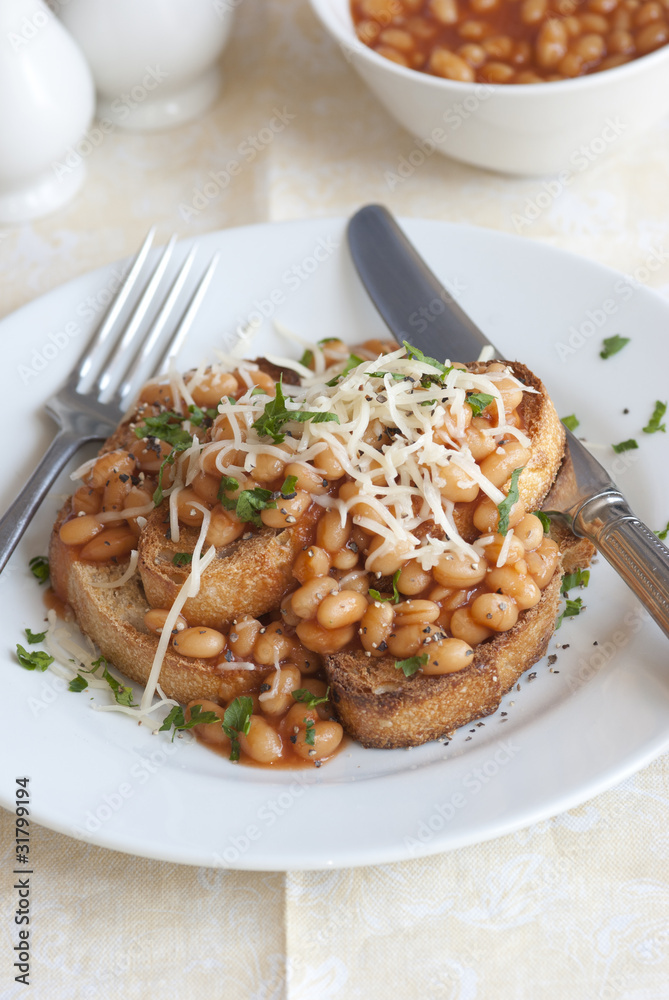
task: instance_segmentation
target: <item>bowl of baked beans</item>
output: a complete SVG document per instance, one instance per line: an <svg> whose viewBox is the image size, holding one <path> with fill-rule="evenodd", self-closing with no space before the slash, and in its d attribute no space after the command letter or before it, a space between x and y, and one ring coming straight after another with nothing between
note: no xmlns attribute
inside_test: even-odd
<svg viewBox="0 0 669 1000"><path fill-rule="evenodd" d="M310 0L316 14L366 84L396 120L413 134L417 153L413 160L438 152L477 166L514 174L578 173L599 157L614 151L669 112L669 0ZM412 148L404 156L411 167Z"/></svg>

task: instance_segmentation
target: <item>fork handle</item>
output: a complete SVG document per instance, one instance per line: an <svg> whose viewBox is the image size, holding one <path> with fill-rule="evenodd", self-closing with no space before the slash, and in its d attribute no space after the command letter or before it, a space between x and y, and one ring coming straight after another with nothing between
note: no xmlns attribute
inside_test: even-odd
<svg viewBox="0 0 669 1000"><path fill-rule="evenodd" d="M574 517L573 526L575 533L589 538L635 594L665 634L669 638L669 550L633 513L620 492L607 491L586 502Z"/></svg>
<svg viewBox="0 0 669 1000"><path fill-rule="evenodd" d="M96 439L84 437L79 433L65 429L59 431L31 476L0 521L0 571L1 573L37 510L56 478L67 462L76 452L84 441Z"/></svg>

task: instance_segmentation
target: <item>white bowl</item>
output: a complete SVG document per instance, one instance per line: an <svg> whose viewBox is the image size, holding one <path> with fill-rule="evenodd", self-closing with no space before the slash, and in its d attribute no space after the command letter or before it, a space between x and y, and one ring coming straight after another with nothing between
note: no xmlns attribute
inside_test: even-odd
<svg viewBox="0 0 669 1000"><path fill-rule="evenodd" d="M669 45L619 67L569 80L527 85L460 83L408 69L380 56L356 38L348 0L310 0L313 10L351 64L393 117L415 137L415 148L408 147L398 159L399 174L411 172L425 157L435 150L463 162L506 173L526 175L565 172L576 175L601 156L622 146L628 139L653 125L669 112Z"/></svg>

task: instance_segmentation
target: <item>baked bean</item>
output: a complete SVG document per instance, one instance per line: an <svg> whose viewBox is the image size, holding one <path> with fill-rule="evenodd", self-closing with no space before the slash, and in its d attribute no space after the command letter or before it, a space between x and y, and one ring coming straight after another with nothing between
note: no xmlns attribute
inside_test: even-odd
<svg viewBox="0 0 669 1000"><path fill-rule="evenodd" d="M206 473L198 473L190 484L190 488L193 490L197 497L206 502L206 504L212 506L217 503L219 490L221 481L220 476L211 475Z"/></svg>
<svg viewBox="0 0 669 1000"><path fill-rule="evenodd" d="M388 602L380 602L376 601L368 605L360 623L360 638L363 648L374 656L381 656L387 651L387 640L392 628L394 616L392 605Z"/></svg>
<svg viewBox="0 0 669 1000"><path fill-rule="evenodd" d="M592 32L604 35L609 29L609 22L604 16L593 13L586 13L580 15L578 19L581 31L586 32Z"/></svg>
<svg viewBox="0 0 669 1000"><path fill-rule="evenodd" d="M397 0L361 0L360 5L365 15L378 21L382 24L391 24L397 11Z"/></svg>
<svg viewBox="0 0 669 1000"><path fill-rule="evenodd" d="M170 383L165 383L151 382L144 385L139 395L138 400L139 404L143 403L163 409L172 410L174 405L173 400Z"/></svg>
<svg viewBox="0 0 669 1000"><path fill-rule="evenodd" d="M270 763L282 757L282 741L278 732L261 716L251 715L249 722L249 729L247 734L239 733L239 744L244 753L259 763Z"/></svg>
<svg viewBox="0 0 669 1000"><path fill-rule="evenodd" d="M653 21L638 31L635 36L636 49L639 54L643 55L655 50L669 41L669 29L664 21Z"/></svg>
<svg viewBox="0 0 669 1000"><path fill-rule="evenodd" d="M432 74L457 81L468 82L474 81L475 75L471 66L463 59L446 48L438 48L433 50L429 60L429 70Z"/></svg>
<svg viewBox="0 0 669 1000"><path fill-rule="evenodd" d="M215 418L211 431L211 437L213 442L226 441L237 439L245 440L247 430L245 420L241 413L236 413L232 414L221 414Z"/></svg>
<svg viewBox="0 0 669 1000"><path fill-rule="evenodd" d="M495 565L499 559L503 548L506 544L506 550L505 565L511 565L521 559L525 556L525 549L521 541L515 537L515 533L510 538L509 537L496 533L492 535L481 536L480 542L486 559L490 565Z"/></svg>
<svg viewBox="0 0 669 1000"><path fill-rule="evenodd" d="M422 622L431 623L435 622L439 616L440 610L439 605L430 600L409 600L398 603L394 608L395 616L395 626L400 627L417 624Z"/></svg>
<svg viewBox="0 0 669 1000"><path fill-rule="evenodd" d="M457 50L457 54L468 62L470 66L477 68L483 65L486 60L487 56L485 49L481 46L475 43L468 43L463 45Z"/></svg>
<svg viewBox="0 0 669 1000"><path fill-rule="evenodd" d="M507 64L497 61L490 61L481 69L481 75L487 82L494 83L506 83L510 81L514 75L514 69Z"/></svg>
<svg viewBox="0 0 669 1000"><path fill-rule="evenodd" d="M492 454L483 459L480 465L481 472L494 486L501 487L506 483L515 469L525 467L532 453L517 441L513 440L499 446Z"/></svg>
<svg viewBox="0 0 669 1000"><path fill-rule="evenodd" d="M292 592L287 594L282 598L279 609L281 617L281 621L286 625L293 626L297 625L302 620L293 612L291 602L292 596Z"/></svg>
<svg viewBox="0 0 669 1000"><path fill-rule="evenodd" d="M233 623L228 638L229 647L235 656L240 660L247 661L252 654L255 641L262 627L261 623L256 619L252 617L244 617Z"/></svg>
<svg viewBox="0 0 669 1000"><path fill-rule="evenodd" d="M356 26L356 33L361 42L371 47L379 36L381 31L381 27L377 22L370 20L362 20Z"/></svg>
<svg viewBox="0 0 669 1000"><path fill-rule="evenodd" d="M587 0L587 7L594 12L602 14L608 14L615 10L620 0Z"/></svg>
<svg viewBox="0 0 669 1000"><path fill-rule="evenodd" d="M443 586L457 590L466 587L473 587L485 578L487 567L485 558L478 558L474 555L447 552L440 556L438 561L431 571L435 580Z"/></svg>
<svg viewBox="0 0 669 1000"><path fill-rule="evenodd" d="M495 530L499 525L499 511L497 505L488 497L483 497L474 509L473 520L474 524L480 532L490 532ZM517 501L511 508L508 515L508 519L509 527L514 527L525 517L525 509L521 501Z"/></svg>
<svg viewBox="0 0 669 1000"><path fill-rule="evenodd" d="M311 650L320 654L331 654L340 651L354 639L356 631L354 625L350 625L337 629L325 629L316 621L303 621L296 628L297 634L302 644Z"/></svg>
<svg viewBox="0 0 669 1000"><path fill-rule="evenodd" d="M273 454L265 453L260 453L256 456L255 465L251 473L254 480L259 483L265 483L272 482L283 476L286 466L286 462L285 457L281 458Z"/></svg>
<svg viewBox="0 0 669 1000"><path fill-rule="evenodd" d="M208 659L218 656L226 647L226 637L218 630L202 626L195 626L179 631L172 640L172 647L181 655L187 657Z"/></svg>
<svg viewBox="0 0 669 1000"><path fill-rule="evenodd" d="M532 51L529 42L523 40L514 42L510 58L510 62L514 67L518 68L526 66L531 61ZM507 416L507 422L510 422L510 418ZM542 82L540 77L538 82Z"/></svg>
<svg viewBox="0 0 669 1000"><path fill-rule="evenodd" d="M321 669L322 665L321 657L314 651L308 649L296 640L294 640L294 645L290 658L292 663L297 666L303 677L303 682L302 686L311 689L306 682L305 675L315 674ZM307 676L307 680L311 679Z"/></svg>
<svg viewBox="0 0 669 1000"><path fill-rule="evenodd" d="M568 52L560 62L557 68L564 78L574 78L582 73L584 60L579 54L572 52Z"/></svg>
<svg viewBox="0 0 669 1000"><path fill-rule="evenodd" d="M347 547L332 556L332 563L335 569L342 571L350 570L357 566L359 557L357 549Z"/></svg>
<svg viewBox="0 0 669 1000"><path fill-rule="evenodd" d="M470 611L473 621L486 628L490 628L497 632L507 631L515 625L518 619L519 610L515 600L506 594L486 593L478 596L471 604Z"/></svg>
<svg viewBox="0 0 669 1000"><path fill-rule="evenodd" d="M293 735L301 729L306 727L307 722L316 723L321 717L318 711L319 706L310 709L306 704L294 701L287 713L282 721L281 727L282 733Z"/></svg>
<svg viewBox="0 0 669 1000"><path fill-rule="evenodd" d="M289 527L296 523L311 503L311 499L308 493L298 490L293 498L287 500L280 496L276 500L277 507L263 510L260 513L261 520L266 526L279 529Z"/></svg>
<svg viewBox="0 0 669 1000"><path fill-rule="evenodd" d="M530 25L536 24L543 20L546 14L548 5L547 0L522 0L520 12L521 21L525 24Z"/></svg>
<svg viewBox="0 0 669 1000"><path fill-rule="evenodd" d="M147 489L132 486L125 498L123 507L125 511L137 508L148 508L145 515L139 515L136 517L126 517L127 523L137 538L142 531L138 518L142 516L146 517L153 507L153 500L152 495Z"/></svg>
<svg viewBox="0 0 669 1000"><path fill-rule="evenodd" d="M186 487L178 493L176 500L176 505L179 521L185 525L194 526L201 526L204 515L202 508L206 506L205 502L189 487Z"/></svg>
<svg viewBox="0 0 669 1000"><path fill-rule="evenodd" d="M519 539L526 550L532 550L537 548L541 543L544 537L543 525L540 519L534 514L527 514L514 526L514 536Z"/></svg>
<svg viewBox="0 0 669 1000"><path fill-rule="evenodd" d="M136 537L129 527L123 526L106 528L86 543L80 552L80 559L96 562L116 561L120 558L127 556L136 545Z"/></svg>
<svg viewBox="0 0 669 1000"><path fill-rule="evenodd" d="M326 683L314 677L303 677L301 684L302 688L308 691L317 698L321 698L325 697L328 691ZM332 715L332 708L329 701L316 706L314 720L318 717L325 719ZM306 707L302 703L302 708Z"/></svg>
<svg viewBox="0 0 669 1000"><path fill-rule="evenodd" d="M382 554L377 554L386 540L378 536L371 544L365 566L367 570L384 575L392 575L400 569L409 556L413 549L410 543L397 541L391 550Z"/></svg>
<svg viewBox="0 0 669 1000"><path fill-rule="evenodd" d="M285 467L284 473L285 477L296 476L296 488L307 492L312 495L322 495L326 493L329 487L328 480L321 475L310 465L306 463L290 462Z"/></svg>
<svg viewBox="0 0 669 1000"><path fill-rule="evenodd" d="M316 615L318 607L325 598L338 590L338 583L333 578L327 576L310 579L294 592L291 599L291 605L293 612L301 618L306 620L313 619Z"/></svg>
<svg viewBox="0 0 669 1000"><path fill-rule="evenodd" d="M398 28L390 28L382 31L380 35L380 41L385 45L387 45L403 53L410 53L413 49L415 44L413 38L410 33L405 30Z"/></svg>
<svg viewBox="0 0 669 1000"><path fill-rule="evenodd" d="M603 60L598 69L598 71L602 71L606 69L613 68L617 66L625 64L631 60L632 55L617 54L612 55Z"/></svg>
<svg viewBox="0 0 669 1000"><path fill-rule="evenodd" d="M292 574L302 585L311 579L328 575L331 564L329 552L319 546L313 545L305 548L298 555L292 567Z"/></svg>
<svg viewBox="0 0 669 1000"><path fill-rule="evenodd" d="M222 725L214 723L203 723L193 727L193 732L204 742L221 750L230 752L231 741L222 729ZM194 707L198 706L202 712L212 712L223 722L225 710L219 704L203 699L196 699L188 704L185 712L186 722L191 720L191 711Z"/></svg>
<svg viewBox="0 0 669 1000"><path fill-rule="evenodd" d="M484 22L476 20L467 20L458 26L458 34L463 38L473 41L479 41L492 32Z"/></svg>
<svg viewBox="0 0 669 1000"><path fill-rule="evenodd" d="M133 448L133 454L136 460L137 465L142 472L158 473L164 460L165 460L172 450L171 446L165 441L159 441L154 438L149 438L139 441ZM163 483L167 482L167 475L169 472L169 467L165 467Z"/></svg>
<svg viewBox="0 0 669 1000"><path fill-rule="evenodd" d="M608 51L615 55L620 54L628 55L635 51L635 45L634 40L630 32L622 29L615 29L608 34L606 38Z"/></svg>
<svg viewBox="0 0 669 1000"><path fill-rule="evenodd" d="M152 608L144 614L144 623L149 630L157 634L161 634L171 609L166 609ZM184 631L189 626L186 620L181 614L177 618L172 630L173 634Z"/></svg>
<svg viewBox="0 0 669 1000"><path fill-rule="evenodd" d="M246 525L238 520L233 513L226 510L218 503L211 511L209 525L205 540L207 546L213 545L217 549L228 545L242 535L246 529Z"/></svg>
<svg viewBox="0 0 669 1000"><path fill-rule="evenodd" d="M664 13L662 5L654 0L649 0L636 9L633 14L633 23L635 27L642 27L650 23L663 19Z"/></svg>
<svg viewBox="0 0 669 1000"><path fill-rule="evenodd" d="M253 648L253 659L261 664L268 665L288 658L293 650L294 642L292 638L287 635L282 621L274 622L259 630Z"/></svg>
<svg viewBox="0 0 669 1000"><path fill-rule="evenodd" d="M118 511L123 509L125 498L129 492L132 485L129 474L123 474L119 475L111 475L103 490L102 510L106 512L109 511Z"/></svg>
<svg viewBox="0 0 669 1000"><path fill-rule="evenodd" d="M441 494L444 498L453 502L471 502L477 498L479 491L479 484L471 479L458 463L450 461L442 465L439 465L436 470L437 474L435 481L439 488Z"/></svg>
<svg viewBox="0 0 669 1000"><path fill-rule="evenodd" d="M400 593L409 596L414 596L424 591L430 584L432 579L430 573L422 569L420 563L416 560L410 560L402 566L397 582L397 588Z"/></svg>
<svg viewBox="0 0 669 1000"><path fill-rule="evenodd" d="M429 645L426 649L428 653L428 661L420 668L425 675L441 675L461 671L473 662L474 652L469 644L460 639L449 637Z"/></svg>
<svg viewBox="0 0 669 1000"><path fill-rule="evenodd" d="M342 590L337 593L333 593L324 598L318 607L316 616L319 623L328 630L339 629L360 621L368 607L368 602L362 594L352 590Z"/></svg>
<svg viewBox="0 0 669 1000"><path fill-rule="evenodd" d="M75 514L84 514L88 515L97 513L101 510L102 502L102 495L100 491L89 486L84 485L78 488L73 495L72 502L73 510Z"/></svg>
<svg viewBox="0 0 669 1000"><path fill-rule="evenodd" d="M473 11L478 14L485 14L497 9L500 4L500 0L470 0L470 6Z"/></svg>
<svg viewBox="0 0 669 1000"><path fill-rule="evenodd" d="M333 450L328 446L317 454L313 459L313 463L317 470L322 473L323 477L328 480L336 480L342 477L344 473L343 467L335 456Z"/></svg>
<svg viewBox="0 0 669 1000"><path fill-rule="evenodd" d="M594 61L602 58L606 53L606 46L604 40L600 34L588 33L574 39L570 44L569 51L578 55L586 62Z"/></svg>
<svg viewBox="0 0 669 1000"><path fill-rule="evenodd" d="M265 683L271 685L270 690L261 691L259 698L260 710L267 715L283 715L293 704L292 691L299 689L301 685L301 675L299 670L295 665L288 663L280 668L278 680L272 673L265 679Z"/></svg>
<svg viewBox="0 0 669 1000"><path fill-rule="evenodd" d="M484 433L484 430L490 428L490 422L484 417L474 417L469 428L465 431L465 440L470 449L473 458L478 462L489 455L494 452L497 446L492 435Z"/></svg>
<svg viewBox="0 0 669 1000"><path fill-rule="evenodd" d="M223 397L236 396L239 386L236 378L231 373L209 371L204 373L196 385L191 390L190 383L188 387L194 402L198 407L207 408L217 407Z"/></svg>
<svg viewBox="0 0 669 1000"><path fill-rule="evenodd" d="M434 641L434 636L442 637L443 633L436 625L427 623L420 623L395 629L389 633L387 640L389 653L398 658L407 658L417 654L425 644Z"/></svg>
<svg viewBox="0 0 669 1000"><path fill-rule="evenodd" d="M339 511L327 509L318 522L316 535L318 545L330 553L334 553L344 548L351 534L352 522L348 516L342 526Z"/></svg>
<svg viewBox="0 0 669 1000"><path fill-rule="evenodd" d="M460 639L472 647L479 644L494 634L492 630L477 623L472 618L469 607L463 607L454 611L451 619L450 628L453 637Z"/></svg>
<svg viewBox="0 0 669 1000"><path fill-rule="evenodd" d="M512 53L513 45L512 39L508 36L504 35L496 35L484 40L482 44L482 48L487 55L493 59L509 59Z"/></svg>
<svg viewBox="0 0 669 1000"><path fill-rule="evenodd" d="M67 545L84 545L98 535L104 530L103 524L93 515L81 515L73 518L63 523L59 530L59 536L61 541Z"/></svg>
<svg viewBox="0 0 669 1000"><path fill-rule="evenodd" d="M539 31L536 43L536 56L538 65L544 69L554 69L566 55L568 42L567 32L563 23L556 19L550 19L543 24Z"/></svg>
<svg viewBox="0 0 669 1000"><path fill-rule="evenodd" d="M533 579L525 573L520 573L517 568L518 564L507 566L490 570L486 578L486 586L492 591L506 594L515 600L520 610L526 610L538 604L541 598L541 591Z"/></svg>
<svg viewBox="0 0 669 1000"><path fill-rule="evenodd" d="M528 571L539 588L543 590L548 584L552 578L559 562L559 547L552 539L544 537L538 549L525 555Z"/></svg>
<svg viewBox="0 0 669 1000"><path fill-rule="evenodd" d="M362 569L357 569L342 574L338 574L339 578L339 585L344 587L344 589L353 590L366 596L368 595L370 576Z"/></svg>
<svg viewBox="0 0 669 1000"><path fill-rule="evenodd" d="M307 730L306 726L300 729L292 746L294 751L301 757L305 759L321 760L327 758L337 749L343 738L343 727L335 721L330 720L316 722L308 740L313 740L313 744L307 742Z"/></svg>
<svg viewBox="0 0 669 1000"><path fill-rule="evenodd" d="M430 0L429 5L430 10L435 18L443 24L457 24L459 14L456 0Z"/></svg>
<svg viewBox="0 0 669 1000"><path fill-rule="evenodd" d="M100 456L86 478L86 485L96 488L104 488L111 477L123 474L130 476L135 473L135 462L128 453L122 450L116 450Z"/></svg>
<svg viewBox="0 0 669 1000"><path fill-rule="evenodd" d="M345 501L353 501L350 505L349 510L355 524L361 517L379 524L386 524L382 516L369 503L365 502L365 494L361 492L360 487L354 482L348 482L343 484L339 491L339 498Z"/></svg>

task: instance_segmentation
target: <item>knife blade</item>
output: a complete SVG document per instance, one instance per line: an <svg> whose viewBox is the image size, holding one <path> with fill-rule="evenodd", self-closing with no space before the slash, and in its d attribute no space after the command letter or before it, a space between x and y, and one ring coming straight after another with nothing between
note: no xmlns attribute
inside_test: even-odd
<svg viewBox="0 0 669 1000"><path fill-rule="evenodd" d="M464 361L477 359L484 348L491 348L495 356L501 356L484 333L462 309L428 267L387 209L380 205L367 205L349 219L347 230L348 244L355 267L371 299L395 338L400 342L406 340L430 356ZM570 467L559 510L545 511L563 520L575 535L589 539L635 594L665 634L669 638L669 550L632 511L624 497L605 469L568 429L565 461ZM428 325L415 322L427 308L430 319Z"/></svg>

